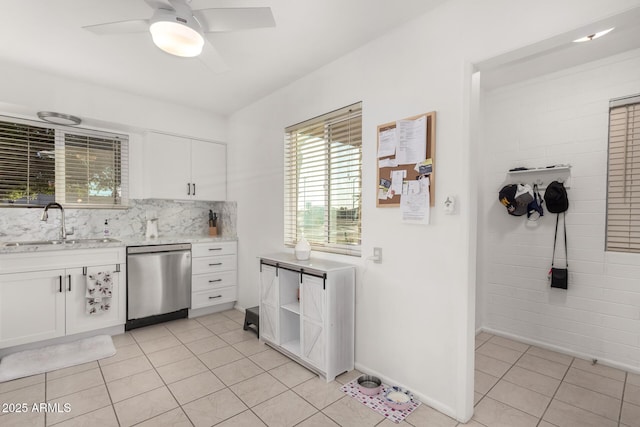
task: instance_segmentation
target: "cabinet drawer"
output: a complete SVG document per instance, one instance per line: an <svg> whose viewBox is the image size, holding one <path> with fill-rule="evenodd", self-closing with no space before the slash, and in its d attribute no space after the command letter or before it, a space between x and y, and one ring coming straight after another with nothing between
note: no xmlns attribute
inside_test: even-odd
<svg viewBox="0 0 640 427"><path fill-rule="evenodd" d="M222 271L235 270L237 269L237 259L236 255L225 255L216 257L194 258L192 260L192 275L218 272Z"/></svg>
<svg viewBox="0 0 640 427"><path fill-rule="evenodd" d="M234 301L236 300L237 286L232 286L223 288L206 291L196 292L192 294L191 309L196 309Z"/></svg>
<svg viewBox="0 0 640 427"><path fill-rule="evenodd" d="M192 292L205 291L225 287L237 285L236 271L226 271L224 272L195 275L192 276Z"/></svg>
<svg viewBox="0 0 640 427"><path fill-rule="evenodd" d="M231 241L229 242L222 242L202 243L198 243L192 244L192 255L194 258L201 257L207 257L212 256L223 255L236 254L237 250L236 241Z"/></svg>

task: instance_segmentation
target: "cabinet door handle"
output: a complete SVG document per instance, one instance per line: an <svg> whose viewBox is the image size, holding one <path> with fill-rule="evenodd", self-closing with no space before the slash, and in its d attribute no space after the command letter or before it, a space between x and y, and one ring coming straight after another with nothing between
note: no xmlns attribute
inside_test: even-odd
<svg viewBox="0 0 640 427"><path fill-rule="evenodd" d="M66 276L68 277L69 286L68 289L69 293L71 290L71 275Z"/></svg>
<svg viewBox="0 0 640 427"><path fill-rule="evenodd" d="M191 195L191 183L188 183L188 193L186 194Z"/></svg>
<svg viewBox="0 0 640 427"><path fill-rule="evenodd" d="M209 283L221 282L223 280L221 279L217 279L213 280L209 280Z"/></svg>
<svg viewBox="0 0 640 427"><path fill-rule="evenodd" d="M62 275L60 275L59 278L59 293L62 293Z"/></svg>
<svg viewBox="0 0 640 427"><path fill-rule="evenodd" d="M193 183L193 194L195 197L196 193L196 183Z"/></svg>
<svg viewBox="0 0 640 427"><path fill-rule="evenodd" d="M220 298L223 296L221 295L217 295L215 296L209 296L209 299L215 299Z"/></svg>
<svg viewBox="0 0 640 427"><path fill-rule="evenodd" d="M222 265L222 263L210 263L209 266L215 266Z"/></svg>

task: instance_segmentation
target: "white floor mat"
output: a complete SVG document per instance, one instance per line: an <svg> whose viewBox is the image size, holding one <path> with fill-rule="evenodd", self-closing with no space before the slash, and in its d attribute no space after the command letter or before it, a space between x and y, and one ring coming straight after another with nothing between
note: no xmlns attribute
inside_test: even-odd
<svg viewBox="0 0 640 427"><path fill-rule="evenodd" d="M0 382L2 382L77 365L112 356L117 352L109 335L100 335L69 343L48 346L41 348L22 351L5 356L0 362Z"/></svg>

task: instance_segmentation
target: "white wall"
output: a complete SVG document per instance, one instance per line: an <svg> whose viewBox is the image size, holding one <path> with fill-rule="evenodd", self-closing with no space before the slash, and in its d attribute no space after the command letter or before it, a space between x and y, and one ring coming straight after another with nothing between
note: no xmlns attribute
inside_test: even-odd
<svg viewBox="0 0 640 427"><path fill-rule="evenodd" d="M356 299L356 364L361 370L382 375L387 381L406 386L432 406L460 419L469 419L473 408L473 340L475 324L475 254L476 202L471 191L476 189L476 158L472 159L468 128L471 68L468 64L538 41L638 3L634 1L610 2L590 1L544 1L531 4L502 0L485 1L453 0L393 32L297 81L231 116L229 131L229 197L238 202L240 306L258 305L257 256L283 248L283 131L284 127L357 101L363 100L363 257L371 255L373 246L383 247L384 261L378 265L355 257L332 257L359 265ZM433 110L437 111L436 166L437 175L436 204L429 227L401 224L398 209L375 208L376 180L376 125ZM445 217L441 207L446 195L458 196L458 214Z"/></svg>
<svg viewBox="0 0 640 427"><path fill-rule="evenodd" d="M606 208L608 105L610 99L640 93L640 49L525 82L484 93L482 97L486 173L482 188L481 228L485 230L480 239L480 252L485 254L480 275L483 284L484 328L548 346L552 346L586 358L592 358L640 372L640 255L604 252ZM543 166L567 162L572 165L569 194L570 207L566 216L570 274L568 291L551 290L547 281L547 273L550 267L556 215L547 213L537 224L527 223L526 217L510 217L497 199L497 191L505 181L506 171L515 166Z"/></svg>
<svg viewBox="0 0 640 427"><path fill-rule="evenodd" d="M16 64L0 62L0 114L10 115L15 114L21 117L36 119L36 111L52 111L79 116L84 121L81 126L130 133L130 157L131 161L130 180L130 198L140 198L144 196L143 182L142 139L145 130L154 130L197 138L226 142L227 138L227 123L226 118L204 111L185 107L166 102L87 83L72 79L22 67Z"/></svg>

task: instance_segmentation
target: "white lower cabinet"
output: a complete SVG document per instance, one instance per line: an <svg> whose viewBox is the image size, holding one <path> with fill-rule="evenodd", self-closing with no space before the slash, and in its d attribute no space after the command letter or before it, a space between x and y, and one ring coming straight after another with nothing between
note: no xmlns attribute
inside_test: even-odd
<svg viewBox="0 0 640 427"><path fill-rule="evenodd" d="M90 248L85 251L74 250L52 253L8 254L0 256L0 348L4 348L124 324L126 316L124 262L124 249L115 248L111 250L98 250L93 255ZM111 272L113 283L109 310L90 315L86 311L86 275L96 272ZM57 266L66 268L51 268Z"/></svg>
<svg viewBox="0 0 640 427"><path fill-rule="evenodd" d="M58 337L65 335L65 296L62 290L62 281L66 270L56 270L52 271L32 272L0 275L0 348Z"/></svg>
<svg viewBox="0 0 640 427"><path fill-rule="evenodd" d="M355 295L355 269L352 265L328 261L299 262L288 253L260 257L260 339L290 357L325 377L327 381L332 381L337 376L354 368L354 317Z"/></svg>
<svg viewBox="0 0 640 427"><path fill-rule="evenodd" d="M192 243L192 286L191 309L199 309L232 302L237 300L237 243L234 241L222 242Z"/></svg>

